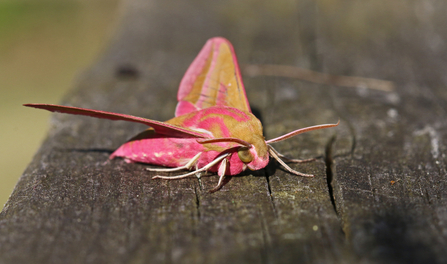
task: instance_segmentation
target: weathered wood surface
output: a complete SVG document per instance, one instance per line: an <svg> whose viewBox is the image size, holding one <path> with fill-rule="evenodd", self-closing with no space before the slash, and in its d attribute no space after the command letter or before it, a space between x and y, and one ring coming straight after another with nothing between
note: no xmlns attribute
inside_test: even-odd
<svg viewBox="0 0 447 264"><path fill-rule="evenodd" d="M293 65L328 73L386 79L395 82L396 91L389 93L361 88L348 88L309 83L292 79L263 76L244 79L251 106L260 113L268 139L300 127L336 121L340 116L342 125L335 129L305 134L277 145L277 149L294 157L327 156L317 162L293 166L301 171L316 174L315 178L301 178L286 173L274 164L262 171L233 178L218 192L210 194L206 191L215 185L217 177L203 178L201 187L195 178L169 182L150 179L152 174L144 170L145 165L124 163L121 159L106 162L109 152L145 127L135 124L65 115L54 115L48 137L21 178L0 216L0 263L447 263L447 218L446 161L447 55L444 47L447 40L446 2L440 1L241 1L193 1L135 0L126 2L121 27L103 58L83 74L63 104L125 113L164 121L173 116L177 86L184 71L207 39L219 35L227 37L234 45L241 64L260 63Z"/></svg>

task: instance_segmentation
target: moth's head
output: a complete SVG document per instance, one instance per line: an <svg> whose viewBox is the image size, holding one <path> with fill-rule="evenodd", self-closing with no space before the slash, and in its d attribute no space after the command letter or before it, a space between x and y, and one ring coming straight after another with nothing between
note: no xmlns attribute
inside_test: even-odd
<svg viewBox="0 0 447 264"><path fill-rule="evenodd" d="M237 155L237 156L243 165L242 167L242 171L248 168L251 170L258 170L264 168L268 164L269 160L268 148L264 138L262 135L252 135L251 142L248 142L241 139L235 138L223 138L205 139L201 139L197 140L197 142L204 145L206 149L221 152L234 153L231 155Z"/></svg>
<svg viewBox="0 0 447 264"><path fill-rule="evenodd" d="M238 148L237 154L239 158L245 165L245 166L251 170L259 170L266 167L269 161L269 156L268 154L260 155L259 150L255 145L251 145L250 147L243 146Z"/></svg>

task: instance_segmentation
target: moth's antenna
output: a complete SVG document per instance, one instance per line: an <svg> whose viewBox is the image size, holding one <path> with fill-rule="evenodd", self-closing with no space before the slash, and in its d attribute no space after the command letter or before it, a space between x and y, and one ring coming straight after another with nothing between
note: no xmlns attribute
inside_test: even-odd
<svg viewBox="0 0 447 264"><path fill-rule="evenodd" d="M205 144L221 142L232 142L237 143L246 147L250 148L252 145L249 143L241 139L229 137L225 138L221 138L207 139L200 139L196 141L201 144Z"/></svg>
<svg viewBox="0 0 447 264"><path fill-rule="evenodd" d="M276 138L268 140L265 142L268 144L277 142L282 141L297 135L303 133L310 131L327 128L338 126L340 122L340 120L335 124L325 124L313 126L308 127L299 129L286 134Z"/></svg>

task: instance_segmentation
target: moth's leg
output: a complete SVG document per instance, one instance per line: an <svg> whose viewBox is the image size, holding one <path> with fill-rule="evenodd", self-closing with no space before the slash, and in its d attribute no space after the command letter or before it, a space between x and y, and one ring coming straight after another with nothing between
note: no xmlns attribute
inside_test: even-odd
<svg viewBox="0 0 447 264"><path fill-rule="evenodd" d="M201 179L201 172L197 173L196 172L196 176L198 180L199 185L201 190L203 190L203 187Z"/></svg>
<svg viewBox="0 0 447 264"><path fill-rule="evenodd" d="M227 157L227 156L231 154L229 152L218 157L214 160L208 164L201 168L197 170L182 175L174 176L160 176L158 175L153 177L152 179L165 179L169 180L180 179L188 177L195 174L199 172L206 171L210 168L218 163Z"/></svg>
<svg viewBox="0 0 447 264"><path fill-rule="evenodd" d="M209 190L210 193L214 192L218 190L222 187L223 180L225 176L225 171L226 173L228 163L228 159L225 158L221 163L218 170L219 179L218 183L213 189Z"/></svg>
<svg viewBox="0 0 447 264"><path fill-rule="evenodd" d="M280 153L270 145L268 145L269 149L270 149L276 153L278 157L282 158L283 161L293 163L304 163L314 161L316 160L316 158L304 159L292 159L288 158L282 154Z"/></svg>
<svg viewBox="0 0 447 264"><path fill-rule="evenodd" d="M200 180L201 178L202 173L200 172L196 172L195 174L198 179ZM206 173L206 172L205 171L205 173Z"/></svg>
<svg viewBox="0 0 447 264"><path fill-rule="evenodd" d="M195 172L197 173L195 174L199 181L201 180L202 172ZM196 162L195 166L195 170L197 171L199 168L198 169L198 165ZM203 172L206 174L207 172L208 171ZM201 182L200 183L201 185Z"/></svg>
<svg viewBox="0 0 447 264"><path fill-rule="evenodd" d="M196 155L185 165L180 167L172 168L165 168L161 169L155 168L147 168L145 169L149 171L162 172L170 172L182 170L186 169L189 170L196 164L202 152L201 152Z"/></svg>
<svg viewBox="0 0 447 264"><path fill-rule="evenodd" d="M273 149L273 148L268 145L268 150L271 156L275 159L287 170L291 173L292 173L299 176L308 177L313 177L315 176L311 174L307 174L296 171L291 168L282 160L281 159Z"/></svg>

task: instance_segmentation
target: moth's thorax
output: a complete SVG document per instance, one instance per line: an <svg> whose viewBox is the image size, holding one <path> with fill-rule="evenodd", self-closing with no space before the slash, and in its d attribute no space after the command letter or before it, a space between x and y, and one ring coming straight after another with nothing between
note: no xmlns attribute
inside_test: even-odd
<svg viewBox="0 0 447 264"><path fill-rule="evenodd" d="M167 123L207 134L210 138L224 138L229 137L241 139L253 145L257 152L257 156L262 157L268 156L268 151L262 131L262 126L260 122L253 114L236 108L216 106L217 107L211 107L176 117L167 121ZM222 151L238 144L230 142L225 142L221 143L203 144L207 149L217 151Z"/></svg>

